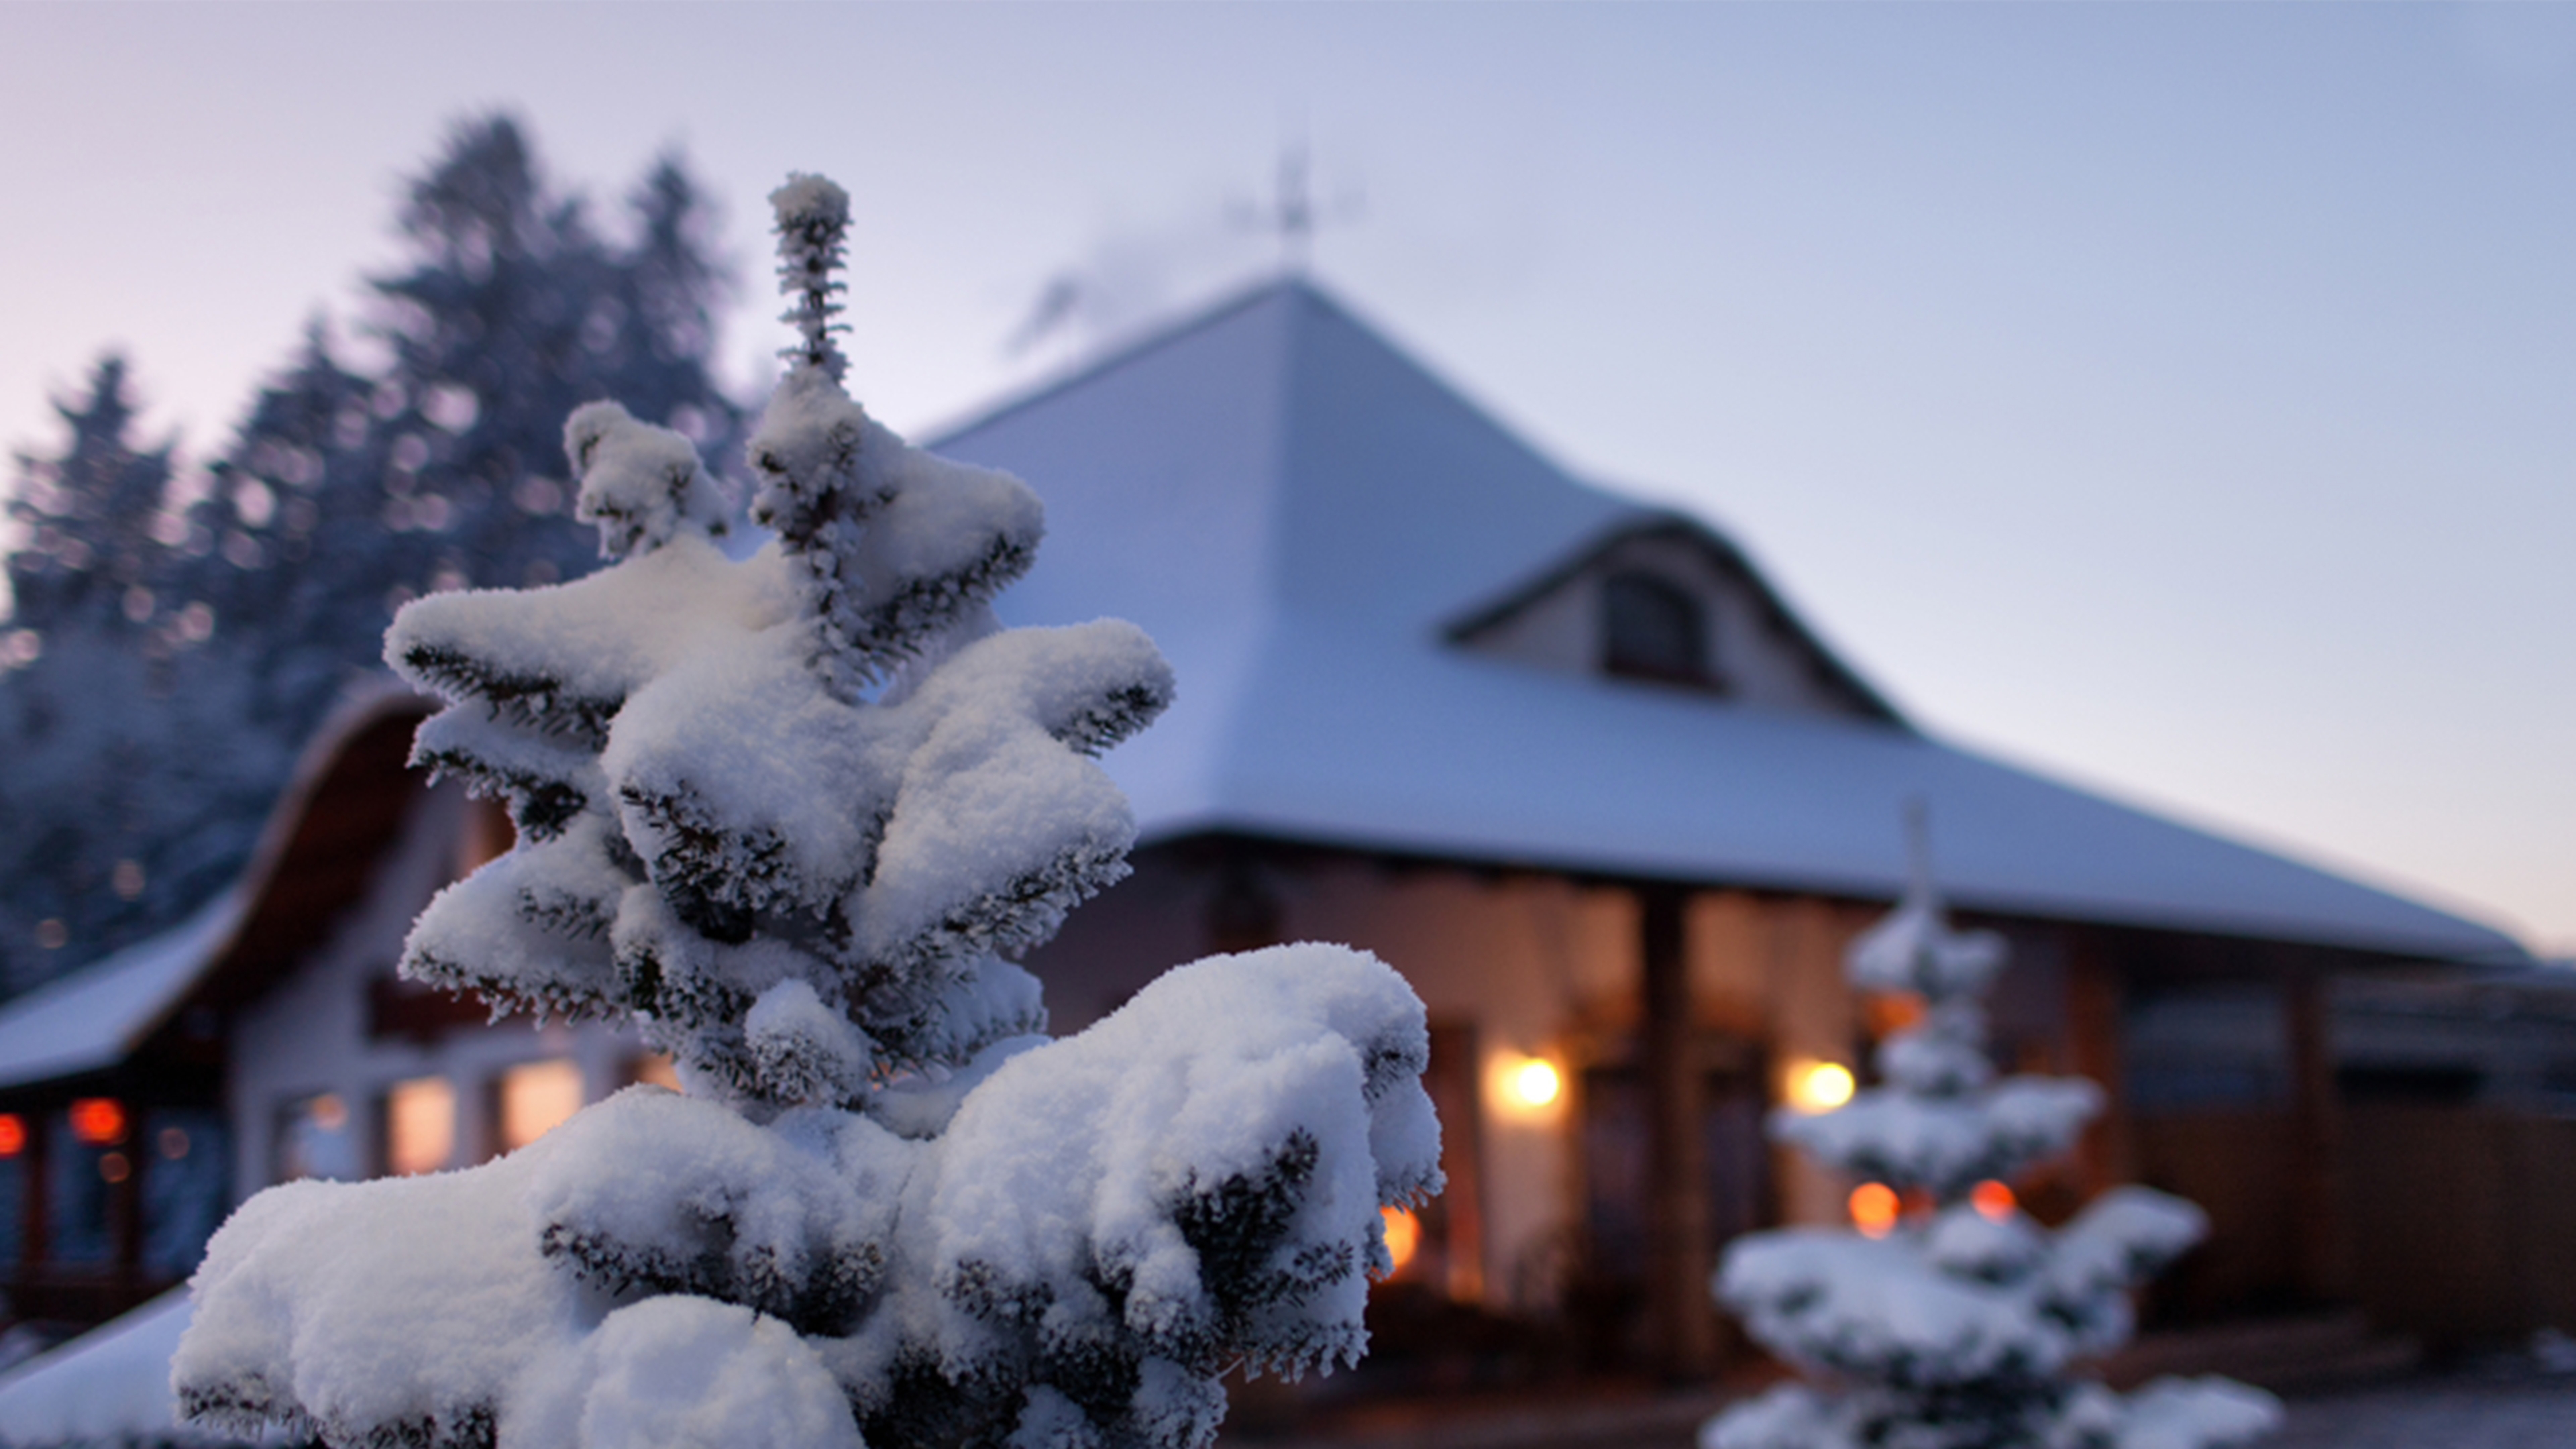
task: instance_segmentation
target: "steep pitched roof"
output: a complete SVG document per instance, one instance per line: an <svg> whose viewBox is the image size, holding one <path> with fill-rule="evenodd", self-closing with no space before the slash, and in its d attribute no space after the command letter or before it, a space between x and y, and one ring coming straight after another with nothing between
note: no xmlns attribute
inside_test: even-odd
<svg viewBox="0 0 2576 1449"><path fill-rule="evenodd" d="M2520 958L2520 947L2489 927L2058 784L1892 724L1808 718L1476 657L1444 637L1457 620L1538 583L1604 535L1663 516L1573 479L1307 283L1265 286L934 440L939 451L1021 473L1049 500L1050 534L1035 570L1002 600L1012 623L1056 623L1116 614L1146 626L1176 665L1181 697L1163 722L1109 756L1149 838L1232 831L1480 862L1893 898L1903 884L1899 813L1908 796L1930 802L1945 886L1961 905L2030 915L2287 940L2424 956Z"/></svg>

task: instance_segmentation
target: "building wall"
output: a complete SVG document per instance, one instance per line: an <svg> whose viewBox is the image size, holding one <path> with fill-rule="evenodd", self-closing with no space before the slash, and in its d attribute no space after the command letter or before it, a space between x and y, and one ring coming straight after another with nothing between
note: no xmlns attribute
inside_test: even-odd
<svg viewBox="0 0 2576 1449"><path fill-rule="evenodd" d="M1046 984L1056 1032L1080 1030L1164 970L1219 948L1286 940L1340 941L1374 952L1401 971L1423 999L1440 1041L1473 1043L1467 1113L1444 1108L1444 1133L1467 1140L1479 1248L1473 1272L1447 1274L1452 1293L1509 1309L1550 1305L1589 1248L1599 1169L1604 1102L1585 1100L1586 1083L1637 1091L1640 1045L1640 907L1631 888L1536 871L1496 871L1243 841L1194 840L1139 850L1134 876L1073 915L1061 936L1029 960ZM1757 1201L1743 1214L1712 1208L1713 1221L1840 1223L1850 1186L1798 1155L1762 1146L1757 1123L1801 1065L1833 1061L1866 1073L1871 1020L1842 975L1844 948L1885 912L1882 905L1737 890L1698 891L1686 910L1685 946L1698 1042L1711 1092L1742 1090L1735 1135L1756 1153ZM1998 1046L2009 1069L2061 1071L2074 1066L2063 934L2029 925L2014 929L2015 961L1991 999ZM1509 1074L1533 1057L1552 1064L1566 1090L1538 1108L1518 1101Z"/></svg>
<svg viewBox="0 0 2576 1449"><path fill-rule="evenodd" d="M339 923L322 948L236 1015L225 1095L234 1127L234 1190L242 1198L279 1179L281 1117L290 1105L328 1095L347 1116L347 1139L334 1145L348 1166L330 1175L373 1175L385 1164L384 1114L388 1094L400 1083L440 1077L453 1089L453 1153L448 1165L464 1167L500 1152L496 1092L509 1069L539 1062L568 1061L578 1070L581 1102L595 1101L633 1080L641 1048L602 1025L535 1027L523 1016L488 1025L461 1025L422 1039L371 1033L371 992L391 971L412 921L434 893L468 866L476 807L451 786L424 792L361 902Z"/></svg>
<svg viewBox="0 0 2576 1449"><path fill-rule="evenodd" d="M1517 1103L1505 1080L1510 1070L1536 1057L1571 1079L1590 1043L1606 1032L1628 1029L1633 1018L1635 910L1626 893L1535 874L1505 876L1443 867L1394 867L1363 856L1202 842L1138 851L1135 875L1074 914L1058 939L1029 958L1046 987L1054 1031L1068 1034L1109 1012L1161 972L1227 946L1301 940L1339 941L1372 952L1399 969L1422 997L1439 1042L1469 1044L1465 1097L1480 1109L1443 1112L1454 1172L1462 1154L1482 1182L1459 1185L1477 1200L1475 1261L1451 1267L1451 1291L1503 1305L1539 1303L1554 1289L1581 1198L1570 1147L1571 1093L1540 1108Z"/></svg>
<svg viewBox="0 0 2576 1449"><path fill-rule="evenodd" d="M1467 1155L1482 1181L1459 1185L1474 1195L1482 1260L1473 1284L1453 1273L1451 1285L1501 1306L1535 1308L1551 1300L1564 1271L1569 1235L1579 1231L1582 1199L1573 1129L1580 1072L1602 1039L1633 1024L1637 927L1629 894L1546 875L1491 876L1448 868L1391 868L1343 856L1314 864L1287 894L1286 927L1291 938L1341 941L1371 951L1401 971L1422 997L1434 1027L1463 1028L1476 1053L1465 1098L1474 1105L1468 1120L1444 1120L1444 1133L1473 1135ZM1552 1065L1564 1086L1552 1102L1532 1104L1516 1091L1512 1074L1533 1059Z"/></svg>

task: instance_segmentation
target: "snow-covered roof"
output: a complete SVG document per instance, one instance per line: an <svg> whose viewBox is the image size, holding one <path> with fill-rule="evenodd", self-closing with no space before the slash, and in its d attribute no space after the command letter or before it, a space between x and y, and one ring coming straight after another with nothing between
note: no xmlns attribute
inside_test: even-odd
<svg viewBox="0 0 2576 1449"><path fill-rule="evenodd" d="M1930 803L1945 888L1961 906L2027 915L2278 939L2433 957L2521 959L2521 947L2493 928L2062 785L1896 725L1800 716L1619 681L1547 672L1458 650L1444 635L1455 622L1543 579L1605 534L1666 516L1573 479L1302 280L1264 287L934 440L945 454L1018 472L1048 501L1049 534L1033 572L1000 601L1011 623L1058 623L1114 614L1143 624L1176 665L1180 698L1161 723L1108 757L1150 839L1221 830L1463 860L1894 899L1905 878L1899 816L1909 796Z"/></svg>
<svg viewBox="0 0 2576 1449"><path fill-rule="evenodd" d="M194 985L204 967L241 921L246 894L238 885L201 908L181 925L18 998L0 1013L0 1087L72 1076L113 1066L125 1058Z"/></svg>
<svg viewBox="0 0 2576 1449"><path fill-rule="evenodd" d="M350 829L366 830L376 823L342 804L337 830L313 831L312 807L353 744L380 725L416 718L424 709L417 696L387 680L360 688L325 724L305 750L294 777L275 806L249 868L231 887L177 925L0 1005L0 1089L72 1077L120 1064L253 936L260 956L282 955L279 940L328 928L332 911L366 881L378 842L348 838ZM329 890L317 892L308 876L333 875Z"/></svg>
<svg viewBox="0 0 2576 1449"><path fill-rule="evenodd" d="M15 1446L118 1443L167 1437L198 1437L179 1431L171 1385L171 1359L192 1315L188 1291L174 1290L82 1336L0 1374L0 1442Z"/></svg>

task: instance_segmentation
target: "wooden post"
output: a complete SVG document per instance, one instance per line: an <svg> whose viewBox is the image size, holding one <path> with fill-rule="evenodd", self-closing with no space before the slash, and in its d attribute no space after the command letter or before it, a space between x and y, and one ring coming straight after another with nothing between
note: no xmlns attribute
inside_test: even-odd
<svg viewBox="0 0 2576 1449"><path fill-rule="evenodd" d="M1639 888L1642 1028L1651 1122L1648 1170L1648 1299L1658 1371L1670 1382L1705 1380L1715 1368L1716 1334L1709 1284L1711 1265L1706 1233L1708 1212L1700 1064L1693 1049L1695 1031L1685 939L1687 891L1672 885Z"/></svg>
<svg viewBox="0 0 2576 1449"><path fill-rule="evenodd" d="M2331 1028L2330 976L2321 962L2303 952L2284 982L2288 1057L2291 1070L2294 1156L2291 1166L2297 1285L2304 1296L2315 1302L2342 1302L2350 1298L2349 1259L2340 1190L2343 1137Z"/></svg>
<svg viewBox="0 0 2576 1449"><path fill-rule="evenodd" d="M49 1102L29 1108L25 1113L28 1134L24 1160L24 1210L20 1268L22 1280L33 1280L52 1257L50 1209L53 1195L51 1175L57 1155L55 1137L62 1129L64 1110L59 1102ZM14 1312L34 1316L21 1305Z"/></svg>
<svg viewBox="0 0 2576 1449"><path fill-rule="evenodd" d="M2072 1070L2102 1086L2111 1106L2088 1128L2080 1144L2078 1160L2084 1194L2087 1198L2137 1178L2132 1105L2128 1099L2121 1038L2123 985L2118 969L2095 932L2073 929L2066 985L2066 1006Z"/></svg>
<svg viewBox="0 0 2576 1449"><path fill-rule="evenodd" d="M143 1177L148 1165L143 1104L131 1096L119 1096L126 1110L126 1133L108 1149L126 1163L122 1175L111 1180L109 1191L109 1215L116 1300L112 1311L120 1313L139 1299L145 1235Z"/></svg>

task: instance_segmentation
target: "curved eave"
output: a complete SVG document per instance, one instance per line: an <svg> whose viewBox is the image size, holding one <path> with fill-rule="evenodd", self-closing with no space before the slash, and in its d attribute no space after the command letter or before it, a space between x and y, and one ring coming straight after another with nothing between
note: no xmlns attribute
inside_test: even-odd
<svg viewBox="0 0 2576 1449"><path fill-rule="evenodd" d="M411 725L428 712L428 702L387 680L355 697L332 716L302 755L296 775L273 809L249 868L235 885L172 930L116 953L0 1007L0 1089L57 1081L112 1069L133 1056L192 1001L233 998L265 978L258 967L286 960L329 928L364 889L383 848L419 794L418 777L404 771ZM386 788L387 777L399 779L402 789Z"/></svg>

